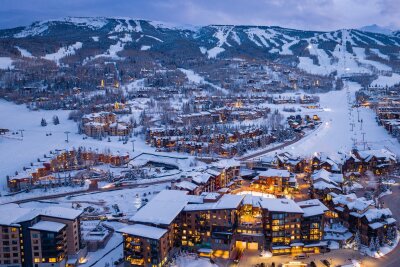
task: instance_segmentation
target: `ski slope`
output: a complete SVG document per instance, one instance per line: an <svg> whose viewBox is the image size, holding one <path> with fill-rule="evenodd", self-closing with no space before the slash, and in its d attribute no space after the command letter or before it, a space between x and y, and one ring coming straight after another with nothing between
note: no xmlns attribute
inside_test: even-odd
<svg viewBox="0 0 400 267"><path fill-rule="evenodd" d="M320 94L320 104L323 110L314 112L321 118L323 123L317 130L289 147L287 147L278 152L288 151L297 155L304 156L309 156L317 152L324 152L330 154L338 152L349 152L355 143L359 149L364 149L363 137L362 133L365 132L364 141L365 139L365 148L377 149L386 148L399 155L400 153L400 145L398 141L387 133L385 129L376 123L374 111L368 108L359 108L359 116L356 108L352 108L351 116L349 110L348 98L346 88L339 91L332 91L324 94ZM349 94L352 104L354 100L354 93L361 87L356 83L349 82ZM278 151L276 151L270 154L274 154ZM354 127L350 125L354 123Z"/></svg>

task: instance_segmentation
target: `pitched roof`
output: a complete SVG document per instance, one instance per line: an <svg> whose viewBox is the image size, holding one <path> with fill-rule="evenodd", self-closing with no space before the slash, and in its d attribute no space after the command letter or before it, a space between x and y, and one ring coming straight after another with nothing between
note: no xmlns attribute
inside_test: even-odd
<svg viewBox="0 0 400 267"><path fill-rule="evenodd" d="M290 199L280 199L268 198L264 198L260 203L260 204L263 209L267 209L268 211L277 212L298 213L304 213L302 209L297 203Z"/></svg>
<svg viewBox="0 0 400 267"><path fill-rule="evenodd" d="M187 195L187 192L178 190L163 190L158 194L143 207L137 211L137 212L134 216L130 218L130 221L146 223L158 224L169 225L178 215L183 209L188 202L189 198Z"/></svg>
<svg viewBox="0 0 400 267"><path fill-rule="evenodd" d="M290 177L290 172L287 170L275 169L271 168L265 171L260 172L259 174L260 178L261 176L266 177Z"/></svg>
<svg viewBox="0 0 400 267"><path fill-rule="evenodd" d="M133 224L135 225L130 225L122 228L118 230L118 232L123 233L129 234L130 235L159 240L163 235L167 233L167 230L165 229L149 226L141 224Z"/></svg>
<svg viewBox="0 0 400 267"><path fill-rule="evenodd" d="M69 208L54 206L50 206L43 208L33 208L35 209L27 208L22 208L16 204L8 204L6 205L0 205L0 214L7 214L7 216L1 216L0 221L0 225L11 225L20 223L25 221L29 221L33 219L38 216L45 216L58 218L70 220L74 220L81 215L83 211Z"/></svg>
<svg viewBox="0 0 400 267"><path fill-rule="evenodd" d="M59 232L66 226L65 224L51 221L41 221L37 223L30 227L29 228L29 229L41 231L54 232Z"/></svg>
<svg viewBox="0 0 400 267"><path fill-rule="evenodd" d="M321 215L325 213L325 211L328 211L328 209L320 200L316 199L311 199L305 201L297 202L297 204L301 207L304 212L303 217L309 217L319 215Z"/></svg>
<svg viewBox="0 0 400 267"><path fill-rule="evenodd" d="M184 209L185 211L206 210L212 210L231 209L235 209L239 206L242 201L244 197L243 195L236 195L224 194L220 199L215 202L209 202L201 204L188 204Z"/></svg>

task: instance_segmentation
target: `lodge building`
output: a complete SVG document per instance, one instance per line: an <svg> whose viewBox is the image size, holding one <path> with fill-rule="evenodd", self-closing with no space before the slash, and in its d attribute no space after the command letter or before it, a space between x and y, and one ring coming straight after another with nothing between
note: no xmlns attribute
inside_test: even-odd
<svg viewBox="0 0 400 267"><path fill-rule="evenodd" d="M22 171L13 176L9 177L6 181L10 191L18 191L29 187L41 182L55 181L56 177L53 173L81 170L85 169L88 167L100 164L108 164L116 166L120 166L126 164L129 160L129 155L116 155L98 152L88 149L80 148L76 150L63 150L52 152L50 155L46 155L42 158L40 158Z"/></svg>
<svg viewBox="0 0 400 267"><path fill-rule="evenodd" d="M8 204L0 206L0 214L8 214L0 218L0 267L30 267L67 266L72 267L77 266L78 262L86 256L86 248L81 240L80 223L80 217L83 211L67 208L51 206L39 209L22 208L15 204Z"/></svg>
<svg viewBox="0 0 400 267"><path fill-rule="evenodd" d="M214 192L200 195L188 195L185 191L165 190L157 195L147 204L138 211L130 220L131 224L119 230L124 236L124 257L126 266L161 266L168 261L175 248L179 246L204 256L217 257L233 259L239 249L244 248L257 250L262 249L270 250L274 255L309 253L318 253L326 248L327 243L322 241L324 219L324 215L327 208L318 200L307 202L297 203L289 199L277 199L246 195L219 194Z"/></svg>

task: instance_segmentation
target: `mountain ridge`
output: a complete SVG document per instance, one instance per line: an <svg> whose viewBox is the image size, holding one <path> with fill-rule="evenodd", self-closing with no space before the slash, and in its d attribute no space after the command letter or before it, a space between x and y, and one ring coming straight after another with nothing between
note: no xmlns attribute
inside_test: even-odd
<svg viewBox="0 0 400 267"><path fill-rule="evenodd" d="M64 58L73 56L80 57L77 61L86 64L103 57L109 60L123 60L130 51L138 51L142 53L163 53L172 57L203 58L210 60L221 58L243 57L254 58L263 58L299 67L311 73L326 75L334 73L342 74L346 72L344 65L347 64L349 69L357 73L369 74L382 72L399 71L400 39L399 31L390 35L364 31L357 29L343 29L332 31L311 31L285 28L278 26L224 25L213 24L204 26L180 25L172 23L139 19L98 17L67 17L65 18L35 22L28 26L0 30L0 54L14 58L25 58L19 50L10 48L10 44L14 47L19 47L29 52L33 58L52 60L58 64L63 66ZM76 45L79 41L83 45ZM76 48L69 49L70 45Z"/></svg>

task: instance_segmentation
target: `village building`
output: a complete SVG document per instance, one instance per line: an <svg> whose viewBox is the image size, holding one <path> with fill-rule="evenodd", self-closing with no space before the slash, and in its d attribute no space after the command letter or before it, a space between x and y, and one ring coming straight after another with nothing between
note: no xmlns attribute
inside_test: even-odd
<svg viewBox="0 0 400 267"><path fill-rule="evenodd" d="M68 150L51 151L51 154L45 156L32 163L14 176L8 177L7 182L10 191L17 191L31 187L55 184L64 183L67 177L61 177L55 173L66 172L76 174L78 170L84 170L92 166L103 164L108 164L116 166L120 166L128 163L129 159L129 155L116 155L99 152L83 148L79 148L76 150Z"/></svg>
<svg viewBox="0 0 400 267"><path fill-rule="evenodd" d="M253 181L253 187L262 191L262 192L266 192L277 195L284 195L289 193L293 191L297 186L297 182L295 176L287 170L283 169L275 169L271 168L267 170L259 172L258 176Z"/></svg>
<svg viewBox="0 0 400 267"><path fill-rule="evenodd" d="M244 248L252 250L266 249L277 255L284 254L318 253L324 251L327 245L322 239L324 228L324 216L327 209L322 203L317 200L306 201L297 203L289 199L277 199L246 195L235 195L204 192L200 195L190 195L183 191L169 190L163 190L129 220L132 224L119 230L124 235L124 258L127 266L160 266L169 260L174 250L174 246L181 247L198 253L203 256L231 259L235 257L238 250Z"/></svg>
<svg viewBox="0 0 400 267"><path fill-rule="evenodd" d="M372 239L373 241L377 238L382 245L388 236L388 232L396 228L396 221L393 217L392 212L386 208L376 208L374 204L373 200L368 200L363 197L359 199L355 194L339 195L332 193L332 197L328 204L334 207L334 211L338 214L338 218L353 234L357 234L359 236L361 244L365 246L369 246Z"/></svg>
<svg viewBox="0 0 400 267"><path fill-rule="evenodd" d="M0 220L0 227L2 234L0 256L0 266L40 266L44 267L49 266L66 266L67 261L73 266L77 266L79 260L82 260L86 255L87 251L85 246L81 240L80 231L80 218L82 211L73 209L53 206L38 209L22 208L15 204L0 205L0 213L9 215L3 216Z"/></svg>

